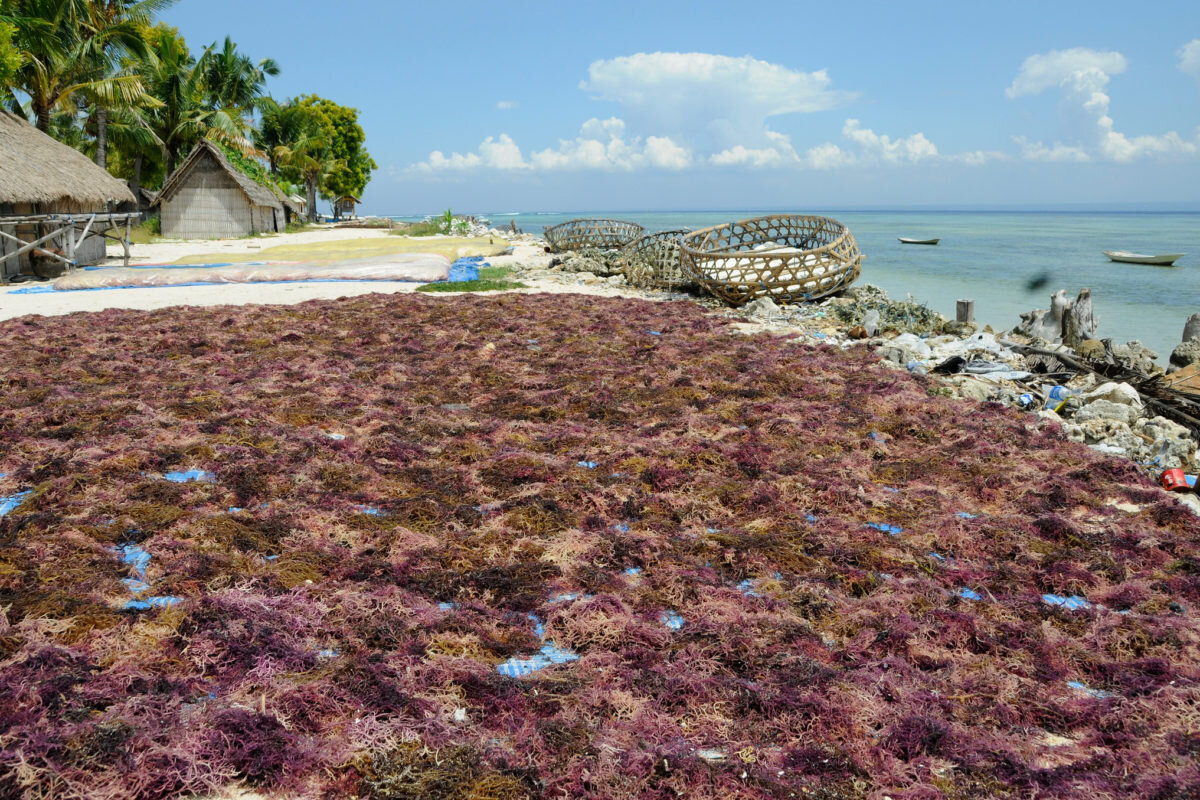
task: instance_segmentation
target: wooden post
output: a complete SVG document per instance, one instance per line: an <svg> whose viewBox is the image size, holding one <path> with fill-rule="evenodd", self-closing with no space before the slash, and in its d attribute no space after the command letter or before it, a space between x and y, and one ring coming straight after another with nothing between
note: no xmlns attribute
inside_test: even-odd
<svg viewBox="0 0 1200 800"><path fill-rule="evenodd" d="M974 322L974 299L958 299L956 303L956 321L960 323L970 323Z"/></svg>

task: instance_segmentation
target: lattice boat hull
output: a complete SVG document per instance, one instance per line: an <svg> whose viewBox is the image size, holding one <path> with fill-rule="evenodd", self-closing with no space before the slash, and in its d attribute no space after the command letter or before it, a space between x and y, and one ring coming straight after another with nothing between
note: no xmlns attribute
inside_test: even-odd
<svg viewBox="0 0 1200 800"><path fill-rule="evenodd" d="M688 231L684 229L663 231L644 235L622 248L621 255L624 262L624 274L629 283L640 288L669 289L679 289L694 285L694 281L681 267L681 239Z"/></svg>
<svg viewBox="0 0 1200 800"><path fill-rule="evenodd" d="M646 230L637 223L614 219L588 218L571 220L546 229L543 234L552 252L586 249L617 250L639 238Z"/></svg>
<svg viewBox="0 0 1200 800"><path fill-rule="evenodd" d="M719 225L693 232L684 237L681 244L681 269L701 287L729 303L739 306L761 296L768 296L777 302L790 303L814 300L838 292L853 283L861 274L862 255L852 234L843 224L830 218L801 215L771 215Z"/></svg>

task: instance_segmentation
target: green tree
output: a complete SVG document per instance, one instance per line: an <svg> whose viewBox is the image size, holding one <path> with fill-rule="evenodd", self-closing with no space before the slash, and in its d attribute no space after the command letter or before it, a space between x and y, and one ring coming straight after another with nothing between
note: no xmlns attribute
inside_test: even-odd
<svg viewBox="0 0 1200 800"><path fill-rule="evenodd" d="M13 80L22 64L22 58L14 43L14 39L17 30L14 25L0 18L0 102L4 101L10 94Z"/></svg>
<svg viewBox="0 0 1200 800"><path fill-rule="evenodd" d="M281 141L269 149L269 158L286 180L305 185L308 217L311 222L316 219L316 199L318 191L324 192L329 176L345 165L334 156L333 143L336 132L328 117L312 106L292 101L274 111L267 129L272 137Z"/></svg>
<svg viewBox="0 0 1200 800"><path fill-rule="evenodd" d="M149 26L155 15L175 4L176 0L92 0L88 3L86 18L82 21L84 38L88 45L93 72L96 76L113 78L127 76L142 80L141 66L147 63L150 57L146 38ZM116 111L128 120L130 113L142 107L150 107L157 104L153 97L146 95L140 102L128 103L119 98L114 103L102 93L98 94L85 90L84 95L88 99L95 133L95 162L106 169L108 162L109 116Z"/></svg>
<svg viewBox="0 0 1200 800"><path fill-rule="evenodd" d="M365 133L358 121L358 113L356 109L339 105L332 101L313 95L299 98L296 102L299 106L311 108L323 117L330 129L330 159L332 165L321 186L322 197L332 201L347 195L360 196L369 182L372 171L378 167L365 147Z"/></svg>
<svg viewBox="0 0 1200 800"><path fill-rule="evenodd" d="M114 74L106 69L101 55L138 47L139 27L131 22L100 29L94 26L92 0L11 0L5 7L5 21L15 28L13 41L21 60L11 81L13 88L26 93L38 129L48 132L54 112L74 112L82 102L98 103L109 107L152 103L138 74L129 72ZM10 90L10 104L16 98Z"/></svg>
<svg viewBox="0 0 1200 800"><path fill-rule="evenodd" d="M206 102L204 81L207 64L203 56L199 62L192 57L185 40L175 28L160 23L148 32L150 58L144 66L147 88L161 104L146 113L147 125L159 142L166 176L177 166L182 155L204 136L225 141L236 141L243 135L240 120L235 120L228 110L214 108Z"/></svg>
<svg viewBox="0 0 1200 800"><path fill-rule="evenodd" d="M255 113L264 111L272 105L266 87L267 77L280 75L280 68L273 59L267 58L256 63L249 57L237 49L237 45L227 36L219 50L215 44L209 47L201 60L203 73L206 102L212 109L223 111L244 133L252 130Z"/></svg>

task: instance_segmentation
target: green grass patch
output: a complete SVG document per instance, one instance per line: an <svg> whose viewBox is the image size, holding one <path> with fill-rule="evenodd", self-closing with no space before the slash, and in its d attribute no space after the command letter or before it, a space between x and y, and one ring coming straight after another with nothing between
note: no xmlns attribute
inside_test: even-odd
<svg viewBox="0 0 1200 800"><path fill-rule="evenodd" d="M478 270L480 280L499 280L507 278L514 270L510 267L483 267Z"/></svg>
<svg viewBox="0 0 1200 800"><path fill-rule="evenodd" d="M130 228L129 237L130 243L134 245L145 244L150 244L158 240L161 234L160 219L156 216L144 222Z"/></svg>
<svg viewBox="0 0 1200 800"><path fill-rule="evenodd" d="M430 283L417 287L416 292L476 292L503 291L515 289L530 288L519 282L482 278L478 280L462 282L446 282Z"/></svg>

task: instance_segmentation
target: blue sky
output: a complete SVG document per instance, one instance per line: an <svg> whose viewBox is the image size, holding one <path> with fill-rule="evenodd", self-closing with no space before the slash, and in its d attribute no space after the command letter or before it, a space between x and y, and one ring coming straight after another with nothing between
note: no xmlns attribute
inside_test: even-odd
<svg viewBox="0 0 1200 800"><path fill-rule="evenodd" d="M273 56L284 70L270 85L277 99L311 92L357 108L379 169L363 197L368 214L430 213L450 206L466 212L772 208L793 209L1011 207L1137 203L1200 208L1200 1L887 2L510 2L405 3L365 0L268 2L184 0L164 18L183 32L194 49L230 34L251 57Z"/></svg>

